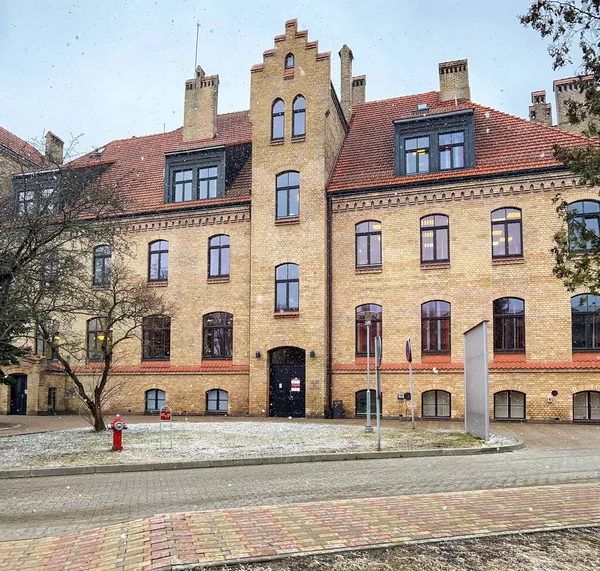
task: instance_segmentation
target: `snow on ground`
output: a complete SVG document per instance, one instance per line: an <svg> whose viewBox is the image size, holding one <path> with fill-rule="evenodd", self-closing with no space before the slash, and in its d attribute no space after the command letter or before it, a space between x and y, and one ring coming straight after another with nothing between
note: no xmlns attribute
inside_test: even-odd
<svg viewBox="0 0 600 571"><path fill-rule="evenodd" d="M0 437L0 464L4 469L26 467L115 464L120 463L146 463L320 453L375 451L376 447L376 432L365 434L363 426L289 422L275 423L245 421L241 422L172 422L173 449L171 449L167 422L162 424L162 449L159 423L130 424L123 434L123 452L111 452L112 435L110 431L95 433L89 427L43 433ZM383 451L455 447L477 447L487 444L461 432L384 427L381 438ZM491 445L505 444L514 441L505 437L495 437Z"/></svg>

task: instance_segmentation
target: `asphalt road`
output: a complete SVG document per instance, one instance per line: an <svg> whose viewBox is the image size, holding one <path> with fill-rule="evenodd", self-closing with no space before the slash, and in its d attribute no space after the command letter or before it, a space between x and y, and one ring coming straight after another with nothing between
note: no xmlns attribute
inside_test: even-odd
<svg viewBox="0 0 600 571"><path fill-rule="evenodd" d="M71 531L93 528L161 513L167 513L247 506L278 505L300 502L469 490L479 490L537 485L600 481L600 447L592 448L551 450L531 449L496 455L421 458L222 468L170 471L69 476L5 480L0 484L0 536L4 541L57 535Z"/></svg>

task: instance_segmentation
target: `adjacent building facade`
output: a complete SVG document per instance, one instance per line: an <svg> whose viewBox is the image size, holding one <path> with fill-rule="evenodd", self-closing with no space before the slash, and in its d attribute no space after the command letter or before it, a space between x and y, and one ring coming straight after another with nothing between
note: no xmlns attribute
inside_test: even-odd
<svg viewBox="0 0 600 571"><path fill-rule="evenodd" d="M381 101L366 102L366 77L352 75L353 52L345 45L341 51L341 90L338 98L331 81L332 58L291 21L251 72L250 111L218 115L219 78L197 67L196 76L185 83L184 126L173 132L112 142L76 161L78 165L105 163L119 181L130 210L123 223L132 237L131 265L174 304L173 315L147 318L139 341L130 341L114 371L123 388L110 404L120 412L156 412L166 401L176 413L303 417L331 416L335 400L349 418L366 413L367 353L373 354L375 335L382 336L382 408L384 417L410 417L408 364L405 357L405 341L412 340L416 414L422 418L463 418L463 333L484 319L489 321L490 407L494 419L583 421L600 420L600 300L584 291L573 297L553 275L552 238L560 226L552 199L559 191L590 226L600 223L600 204L596 190L583 186L553 158L552 145L581 146L587 140L552 127L551 122L523 120L471 102L467 60L440 63L438 90ZM28 413L77 408L66 379L52 365L51 355L40 355L14 373L27 375ZM100 243L90 259L90 287L102 287L110 251ZM93 361L95 315L79 323ZM0 409L10 413L14 394L0 387ZM536 115L547 108L540 91L534 101Z"/></svg>

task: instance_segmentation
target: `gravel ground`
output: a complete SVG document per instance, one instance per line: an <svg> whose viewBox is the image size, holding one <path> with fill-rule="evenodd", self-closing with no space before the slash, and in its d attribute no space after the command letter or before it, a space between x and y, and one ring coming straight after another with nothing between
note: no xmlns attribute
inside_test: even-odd
<svg viewBox="0 0 600 571"><path fill-rule="evenodd" d="M408 545L395 548L349 552L340 554L293 558L274 563L221 567L216 570L257 571L454 571L475 570L498 571L595 571L600 569L600 527L582 529L488 537L477 539Z"/></svg>
<svg viewBox="0 0 600 571"><path fill-rule="evenodd" d="M0 464L4 469L23 467L89 465L160 462L318 453L375 451L376 433L366 434L363 426L322 424L248 422L217 422L195 423L182 421L172 423L173 448L169 449L169 433L164 424L162 434L162 450L160 446L160 432L158 423L131 424L123 434L124 451L116 453L111 451L112 435L110 431L95 433L89 427L43 433L0 437ZM462 432L450 431L384 427L381 439L383 451L420 449L487 446L515 442L508 437L494 437L487 443Z"/></svg>

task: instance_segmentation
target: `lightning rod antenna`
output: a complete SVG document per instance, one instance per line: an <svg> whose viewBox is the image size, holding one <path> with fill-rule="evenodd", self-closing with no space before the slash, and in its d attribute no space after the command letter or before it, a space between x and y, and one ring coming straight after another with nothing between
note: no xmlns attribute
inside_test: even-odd
<svg viewBox="0 0 600 571"><path fill-rule="evenodd" d="M194 76L194 82L193 103L193 107L195 110L197 106L196 104L196 100L197 78L197 64L198 52L199 30L200 25L198 20L197 22L197 26L196 41L195 52L194 73L193 78Z"/></svg>

